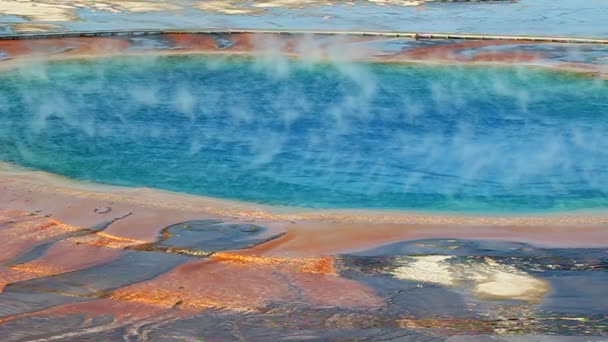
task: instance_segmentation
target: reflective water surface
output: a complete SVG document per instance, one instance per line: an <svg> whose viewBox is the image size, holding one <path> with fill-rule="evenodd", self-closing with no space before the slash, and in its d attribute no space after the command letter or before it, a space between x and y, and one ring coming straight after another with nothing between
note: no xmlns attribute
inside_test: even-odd
<svg viewBox="0 0 608 342"><path fill-rule="evenodd" d="M606 207L608 144L605 139L608 89L606 82L585 77L520 68L402 66L340 62L314 64L264 55L253 59L226 59L198 57L158 57L66 62L26 67L3 74L0 84L1 113L4 119L0 124L0 156L3 160L84 180L132 186L144 186L259 203L322 208L360 208L486 211L556 210Z"/></svg>

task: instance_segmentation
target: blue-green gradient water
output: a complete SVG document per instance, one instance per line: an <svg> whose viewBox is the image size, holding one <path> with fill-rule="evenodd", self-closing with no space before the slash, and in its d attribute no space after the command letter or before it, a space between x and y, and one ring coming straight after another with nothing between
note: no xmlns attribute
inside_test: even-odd
<svg viewBox="0 0 608 342"><path fill-rule="evenodd" d="M318 208L360 208L495 212L552 211L608 207L608 82L567 74L520 68L410 66L346 63L307 63L279 58L223 59L212 57L131 57L32 65L0 74L0 160L79 179L128 186L143 186L258 203Z"/></svg>

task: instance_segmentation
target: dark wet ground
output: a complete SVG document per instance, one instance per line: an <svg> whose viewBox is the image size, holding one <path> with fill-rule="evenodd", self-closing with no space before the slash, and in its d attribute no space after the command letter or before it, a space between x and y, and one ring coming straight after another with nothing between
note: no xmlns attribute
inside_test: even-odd
<svg viewBox="0 0 608 342"><path fill-rule="evenodd" d="M526 244L495 241L426 240L397 243L342 257L342 275L368 284L388 299L390 316L403 316L432 321L440 317L481 322L478 328L507 331L515 333L571 335L588 334L606 334L608 327L608 289L605 285L608 280L608 249L543 249ZM519 301L502 300L492 301L475 298L463 291L467 286L452 288L410 280L398 280L390 275L390 271L404 256L447 255L455 257L448 260L453 266L465 268L469 265L482 263L489 258L501 265L507 265L528 274L546 280L552 289L538 304L530 304Z"/></svg>
<svg viewBox="0 0 608 342"><path fill-rule="evenodd" d="M303 302L286 302L270 299L246 311L233 310L220 304L201 310L182 309L180 300L168 307L133 302L127 296L119 300L110 298L112 292L132 284L150 281L180 265L209 257L222 250L245 249L275 239L281 235L265 237L266 229L258 225L233 224L219 220L198 220L174 224L164 229L157 243L122 250L117 258L89 268L7 284L0 296L0 336L3 341L47 340L76 340L81 341L124 340L181 341L185 340L226 341L241 339L259 341L298 340L348 340L441 341L463 335L474 335L482 342L492 336L523 336L544 335L535 340L552 340L552 336L571 336L572 341L602 341L598 336L608 336L608 249L540 248L521 243L438 239L400 242L332 258L337 275L368 286L384 303L376 309L319 305ZM500 269L525 274L550 283L550 291L536 303L519 300L479 299L470 292L472 284L466 281L450 286L395 276L398 268L414 266L418 257L445 256L452 271L466 278L479 265L500 265ZM24 251L28 258L15 258L3 267L15 266L15 262L33 259L31 251ZM254 286L244 275L240 287ZM275 273L290 272L277 267ZM226 272L242 272L236 267ZM311 283L307 287L319 286Z"/></svg>

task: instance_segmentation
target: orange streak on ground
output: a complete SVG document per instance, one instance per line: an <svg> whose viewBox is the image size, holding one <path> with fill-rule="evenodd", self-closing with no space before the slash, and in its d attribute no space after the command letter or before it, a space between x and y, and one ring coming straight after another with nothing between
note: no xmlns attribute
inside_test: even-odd
<svg viewBox="0 0 608 342"><path fill-rule="evenodd" d="M28 265L34 267L38 266L51 265L61 273L82 269L101 264L112 260L120 255L120 251L109 248L101 248L94 245L78 244L72 239L59 242L51 247L43 256L29 263L20 265L24 266Z"/></svg>
<svg viewBox="0 0 608 342"><path fill-rule="evenodd" d="M17 214L14 220L6 220L0 224L0 240L4 242L0 250L0 261L9 259L17 255L21 252L34 247L61 235L78 230L79 228L67 225L50 218L33 215L29 215Z"/></svg>
<svg viewBox="0 0 608 342"><path fill-rule="evenodd" d="M467 57L456 54L460 51L474 48L478 48L490 46L517 45L522 45L527 44L526 42L516 41L480 41L470 41L458 43L450 43L419 47L405 50L398 55L411 59L416 59L423 60L427 59L448 60L463 60Z"/></svg>
<svg viewBox="0 0 608 342"><path fill-rule="evenodd" d="M4 51L10 58L23 57L47 56L59 53L66 55L75 54L108 53L119 51L123 51L131 45L127 39L112 37L79 37L75 38L55 38L27 40L13 40L0 42L0 51Z"/></svg>
<svg viewBox="0 0 608 342"><path fill-rule="evenodd" d="M171 41L173 47L194 50L215 50L217 49L215 40L211 36L207 35L193 34L167 34L162 37L164 37Z"/></svg>
<svg viewBox="0 0 608 342"><path fill-rule="evenodd" d="M31 278L43 277L55 274L62 273L62 269L48 265L42 265L38 263L36 264L30 264L28 263L10 267L11 270L16 271L20 273L23 273L35 275L36 276Z"/></svg>
<svg viewBox="0 0 608 342"><path fill-rule="evenodd" d="M90 245L76 244L73 241L67 240L59 242L51 247L46 253L39 258L30 262L16 265L6 268L2 268L0 272L0 293L7 284L41 277L45 277L74 271L83 269L108 262L118 257L121 253L119 250L95 247Z"/></svg>
<svg viewBox="0 0 608 342"><path fill-rule="evenodd" d="M0 209L0 224L4 224L6 221L22 219L22 218L29 217L30 215L24 211L7 209Z"/></svg>
<svg viewBox="0 0 608 342"><path fill-rule="evenodd" d="M283 266L293 267L294 270L305 273L316 273L328 275L336 275L336 271L333 264L333 260L331 257L309 258L301 258L297 259L293 258L279 258L243 255L226 253L216 253L210 258L213 260L247 267L256 266L273 267L275 268Z"/></svg>
<svg viewBox="0 0 608 342"><path fill-rule="evenodd" d="M15 270L10 268L0 267L0 294L4 290L5 286L11 283L32 279L39 277L39 273L26 270Z"/></svg>
<svg viewBox="0 0 608 342"><path fill-rule="evenodd" d="M40 257L30 262L14 265L10 267L0 269L0 293L6 284L40 277L44 277L77 270L105 263L114 259L120 255L121 251L108 248L100 248L96 246L108 246L116 248L115 244L120 244L119 249L125 245L140 244L141 242L116 237L112 240L108 234L102 234L95 240L96 234L87 245L87 236L71 238L55 243ZM80 230L80 228L62 223L52 218L29 214L15 210L0 211L1 222L0 237L4 242L0 252L1 260L7 260L19 254L64 234Z"/></svg>
<svg viewBox="0 0 608 342"><path fill-rule="evenodd" d="M244 302L242 307L237 303L228 303L224 301L220 301L207 297L184 297L185 293L181 292L152 289L150 290L146 289L145 291L125 292L117 292L108 297L113 300L124 301L141 304L157 306L164 309L168 309L179 306L188 309L194 309L198 311L210 308L227 308L232 311L243 312L252 311L253 307L248 307Z"/></svg>
<svg viewBox="0 0 608 342"><path fill-rule="evenodd" d="M91 246L111 248L112 249L123 249L127 247L144 244L148 241L138 240L107 234L107 233L100 232L94 234L77 238L74 239L75 243L83 243Z"/></svg>
<svg viewBox="0 0 608 342"><path fill-rule="evenodd" d="M283 259L228 255L223 254L208 261L195 261L180 266L152 280L125 287L113 292L108 298L158 305L167 308L179 303L181 308L202 309L213 307L225 308L238 311L249 311L261 308L270 303L281 303L288 304L296 301L310 305L377 308L383 304L382 300L374 294L372 290L362 284L334 275L333 265L325 258L314 260Z"/></svg>
<svg viewBox="0 0 608 342"><path fill-rule="evenodd" d="M481 52L474 55L470 58L471 61L478 62L507 62L511 63L526 62L530 62L542 60L542 54L538 53L509 52L503 52L493 51L491 52Z"/></svg>
<svg viewBox="0 0 608 342"><path fill-rule="evenodd" d="M248 311L264 305L266 301L271 299L275 301L286 301L290 299L289 286L284 279L277 279L270 268L263 269L257 268L235 268L225 264L196 261L180 266L152 280L119 289L110 294L107 298L157 305L166 308L181 303L180 307L195 309L203 309L215 306L240 311Z"/></svg>

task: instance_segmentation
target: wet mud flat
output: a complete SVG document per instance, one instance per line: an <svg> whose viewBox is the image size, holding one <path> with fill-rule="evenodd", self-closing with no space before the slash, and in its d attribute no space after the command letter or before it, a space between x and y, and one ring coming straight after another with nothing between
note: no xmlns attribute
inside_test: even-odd
<svg viewBox="0 0 608 342"><path fill-rule="evenodd" d="M11 277L15 280L5 286L0 296L0 335L11 341L44 339L77 340L119 339L176 341L188 338L218 340L250 339L255 340L321 339L338 340L386 339L391 340L438 340L455 335L543 335L592 337L605 335L608 321L605 311L608 249L537 248L529 244L487 241L440 239L399 242L351 254L340 254L314 258L277 258L222 251L259 244L281 238L280 234L261 241L255 237L264 229L258 225L232 224L217 220L199 220L180 223L168 228L156 243L123 248L104 261L105 250L116 248L88 242L57 242L37 259L27 247L12 259L3 261L3 278ZM73 256L89 258L89 264L81 268L56 269L69 263ZM187 249L181 236L187 236ZM61 256L52 257L62 249Z"/></svg>
<svg viewBox="0 0 608 342"><path fill-rule="evenodd" d="M0 259L0 336L7 341L38 340L85 340L113 339L169 341L193 340L390 340L407 341L476 339L544 336L549 339L566 336L569 340L600 341L607 331L607 308L608 252L604 218L582 220L579 216L529 219L527 224L487 218L486 225L467 217L447 224L417 224L396 220L391 224L337 215L330 220L301 214L297 221L281 218L286 213L261 215L264 211L215 201L215 207L226 209L215 213L204 199L147 190L119 190L66 186L65 181L38 173L3 177L1 197L2 207L0 232L4 245ZM577 234L570 238L568 233L577 228Z"/></svg>

